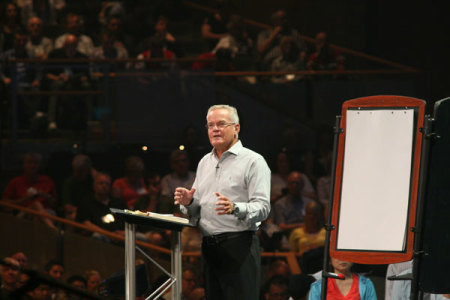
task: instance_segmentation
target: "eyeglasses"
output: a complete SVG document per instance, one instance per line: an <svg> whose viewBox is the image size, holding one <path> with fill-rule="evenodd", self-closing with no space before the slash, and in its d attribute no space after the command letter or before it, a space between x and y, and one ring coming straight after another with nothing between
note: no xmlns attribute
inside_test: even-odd
<svg viewBox="0 0 450 300"><path fill-rule="evenodd" d="M235 125L236 123L219 122L215 124L213 123L209 123L205 125L205 128L209 130L215 129L213 128L216 127L219 129L223 129L231 125Z"/></svg>

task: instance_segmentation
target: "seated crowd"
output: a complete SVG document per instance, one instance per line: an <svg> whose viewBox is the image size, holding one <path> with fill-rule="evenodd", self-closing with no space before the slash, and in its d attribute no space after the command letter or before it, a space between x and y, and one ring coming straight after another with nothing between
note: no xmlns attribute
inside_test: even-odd
<svg viewBox="0 0 450 300"><path fill-rule="evenodd" d="M95 118L94 105L97 100L93 99L95 93L88 94L102 84L101 79L104 73L125 70L143 70L172 69L177 65L169 60L186 56L185 45L170 30L170 21L178 21L177 16L163 9L157 10L148 18L152 24L144 24L149 27L136 29L138 10L148 11L154 8L147 2L135 3L137 8L121 2L101 5L87 5L88 13L77 13L82 9L77 4L60 1L39 1L40 5L27 1L13 1L4 3L0 8L2 16L0 23L0 94L9 94L12 85L19 92L53 91L45 102L41 95L31 94L20 101L21 125L27 128L39 125L44 117L49 130L61 128L82 129L86 122ZM260 31L257 36L251 37L241 17L237 16L229 5L222 5L216 13L206 17L199 31L203 40L198 41L196 49L189 53L193 60L200 58L191 65L193 70L213 69L224 71L243 70L283 71L320 70L342 70L345 65L345 58L330 47L325 32L318 32L315 44L308 47L297 31L289 25L287 14L283 9L272 14L272 28ZM84 91L86 100L63 101L70 96L63 91ZM291 74L272 77L273 82L287 82L299 80L303 77ZM121 62L106 65L97 61L104 59L125 59L136 57L137 61ZM15 59L29 59L41 60L45 63L16 62L14 71L8 61ZM161 58L168 60L164 62L148 62L142 60ZM97 60L89 64L88 59Z"/></svg>
<svg viewBox="0 0 450 300"><path fill-rule="evenodd" d="M31 218L41 222L58 232L71 231L115 244L123 242L113 236L106 234L104 230L124 236L124 224L119 220L112 222L109 207L181 215L173 200L174 189L178 186L191 187L196 175L190 168L190 161L188 153L177 149L170 154L169 161L171 172L163 176L154 171L146 172L145 163L140 156L129 156L124 162L123 177L113 178L108 174L95 168L95 163L86 154L76 154L72 160L72 174L62 182L60 189L49 176L41 174L40 169L42 158L39 153L29 153L24 156L24 169L23 174L10 180L3 191L2 200L52 215L60 216L87 226L90 231L69 225L58 224L50 218L43 216L37 217L5 208L6 212L14 213L21 218ZM272 176L272 211L268 220L264 222L259 233L262 251L293 251L297 253L301 267L310 274L320 270L321 250L325 240L322 226L325 221L324 207L326 203L319 202L316 194L315 183L303 172L292 170L287 152L283 151L277 155L276 161L277 167ZM156 245L170 247L170 231L138 225L136 238ZM182 232L182 251L200 251L202 238L198 228L185 228ZM278 269L280 264L286 265L285 261L275 263L271 268ZM187 263L198 263L195 257L188 259ZM58 190L62 191L60 195L56 195ZM327 174L316 174L317 177ZM281 284L276 280L274 285ZM273 274L279 272L272 269Z"/></svg>

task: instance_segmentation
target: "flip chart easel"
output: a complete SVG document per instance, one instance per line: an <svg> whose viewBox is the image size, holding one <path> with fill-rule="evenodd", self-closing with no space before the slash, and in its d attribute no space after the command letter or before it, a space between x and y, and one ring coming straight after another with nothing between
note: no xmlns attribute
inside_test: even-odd
<svg viewBox="0 0 450 300"><path fill-rule="evenodd" d="M411 260L413 256L419 193L419 187L424 184L420 181L420 167L422 159L423 135L425 116L425 101L418 99L399 96L372 96L345 101L343 105L342 117L338 117L336 122L332 180L332 192L330 196L323 270L322 299L326 299L327 278L335 277L328 272L329 256L356 263L387 264Z"/></svg>

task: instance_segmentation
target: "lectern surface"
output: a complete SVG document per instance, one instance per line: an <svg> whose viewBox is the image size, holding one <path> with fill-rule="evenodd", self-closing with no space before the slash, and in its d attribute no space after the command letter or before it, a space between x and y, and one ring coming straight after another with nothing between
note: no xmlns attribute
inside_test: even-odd
<svg viewBox="0 0 450 300"><path fill-rule="evenodd" d="M110 208L110 211L117 217L128 223L141 225L152 226L164 229L174 230L177 231L181 231L184 226L192 227L196 227L196 225L191 223L183 223L175 221L171 221L158 218L155 218L151 216L145 216L128 213L125 210L113 208Z"/></svg>

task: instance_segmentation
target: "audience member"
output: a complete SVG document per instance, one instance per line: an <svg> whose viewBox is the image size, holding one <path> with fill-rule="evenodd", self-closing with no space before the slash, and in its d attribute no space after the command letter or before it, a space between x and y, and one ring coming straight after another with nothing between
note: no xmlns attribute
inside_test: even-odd
<svg viewBox="0 0 450 300"><path fill-rule="evenodd" d="M57 206L55 185L52 179L48 176L39 174L39 170L41 162L41 155L37 153L27 153L24 157L24 174L14 178L9 182L4 191L2 198L7 201L42 212L47 212L53 214L55 214L54 210ZM50 227L56 229L56 227L49 218L41 217L43 222Z"/></svg>
<svg viewBox="0 0 450 300"><path fill-rule="evenodd" d="M315 40L314 49L310 51L310 52L307 58L307 68L311 70L344 70L345 61L344 57L339 53L331 48L328 41L327 33L323 32L316 33Z"/></svg>
<svg viewBox="0 0 450 300"><path fill-rule="evenodd" d="M28 21L27 28L29 35L28 39L26 43L26 49L30 58L46 59L51 51L53 50L53 43L51 39L42 35L42 29L43 25L42 20L38 17L31 17Z"/></svg>
<svg viewBox="0 0 450 300"><path fill-rule="evenodd" d="M7 299L10 293L17 289L17 284L19 273L20 265L18 261L10 257L5 257L0 263L0 279L1 277L0 284L1 282L0 291L0 299Z"/></svg>
<svg viewBox="0 0 450 300"><path fill-rule="evenodd" d="M57 260L50 260L44 267L44 272L53 279L61 282L64 274L64 268L63 263ZM52 299L60 299L65 298L66 294L65 294L64 290L56 288L57 287L49 287L51 288L46 287L48 288L49 298ZM38 295L42 295L41 294L42 291L38 290Z"/></svg>
<svg viewBox="0 0 450 300"><path fill-rule="evenodd" d="M99 286L102 280L102 278L100 274L97 270L89 270L85 272L86 284L86 289L94 293L98 293L99 291Z"/></svg>
<svg viewBox="0 0 450 300"><path fill-rule="evenodd" d="M47 71L46 76L49 82L49 89L53 91L72 90L84 90L89 89L91 85L90 80L90 76L88 66L86 62L73 62L63 65L60 63L54 63ZM68 122L68 119L73 122L84 128L86 122L86 118L90 119L92 112L90 98L86 96L82 103L88 109L84 109L81 105L75 101L78 108L68 111L64 117L64 113L60 118L58 109L62 109L59 106L66 107L69 105L59 105L60 96L53 95L49 98L48 111L49 129L54 130L58 128L58 122ZM78 38L74 35L65 33L62 48L58 48L50 52L48 59L86 59L87 57L77 50ZM65 99L71 96L63 95L60 100ZM74 99L71 97L71 103L74 103Z"/></svg>
<svg viewBox="0 0 450 300"><path fill-rule="evenodd" d="M130 51L135 51L132 46L133 44L133 37L123 31L122 18L118 16L112 16L108 18L108 19L104 27L104 31L111 35L115 38L114 45L116 47L124 48ZM136 56L134 55L138 53L131 52L132 56Z"/></svg>
<svg viewBox="0 0 450 300"><path fill-rule="evenodd" d="M102 33L100 38L101 44L100 46L94 48L92 53L91 58L96 59L125 59L129 58L128 51L123 45L122 43L116 43L116 39L114 35L106 31ZM109 72L115 72L125 68L125 63L109 63L108 68ZM94 66L94 72L104 72L103 65L97 63L95 68Z"/></svg>
<svg viewBox="0 0 450 300"><path fill-rule="evenodd" d="M87 281L86 280L83 276L79 275L72 275L67 279L67 283L76 287L80 289L86 289L87 285Z"/></svg>
<svg viewBox="0 0 450 300"><path fill-rule="evenodd" d="M57 299L57 295L53 294L52 293L52 289L46 284L40 283L37 287L28 293L26 294L33 300L40 300Z"/></svg>
<svg viewBox="0 0 450 300"><path fill-rule="evenodd" d="M136 210L153 212L164 213L173 213L173 205L170 207L161 207L161 179L160 175L156 172L150 172L147 183L148 183L148 194L142 195L137 198L134 204L134 209Z"/></svg>
<svg viewBox="0 0 450 300"><path fill-rule="evenodd" d="M377 298L374 286L371 280L359 274L354 273L351 271L352 263L334 258L331 258L331 262L334 272L345 276L345 280L328 278L327 293L327 298L332 299L344 298L351 299L372 300L376 300ZM317 300L321 299L321 289L322 279L320 279L311 285L309 296L309 300Z"/></svg>
<svg viewBox="0 0 450 300"><path fill-rule="evenodd" d="M288 282L286 278L281 276L275 276L271 278L270 278L268 283L268 287L267 291L265 291L264 295L264 299L267 300L288 300L289 298L288 286Z"/></svg>
<svg viewBox="0 0 450 300"><path fill-rule="evenodd" d="M44 267L44 269L45 273L49 275L51 277L56 280L61 280L64 274L64 268L63 263L57 260L50 260Z"/></svg>
<svg viewBox="0 0 450 300"><path fill-rule="evenodd" d="M261 63L261 67L264 69L269 69L274 59L282 55L280 44L282 37L287 36L292 37L298 49L298 54L301 59L304 59L306 55L306 46L296 30L288 26L288 19L286 11L282 10L277 10L272 16L272 28L264 30L258 35L257 42L257 49L262 58Z"/></svg>
<svg viewBox="0 0 450 300"><path fill-rule="evenodd" d="M17 91L34 91L38 90L42 78L42 74L35 64L21 61L22 62L9 62L9 60L20 59L27 59L29 57L25 48L25 44L27 39L26 33L20 30L16 30L14 33L13 48L5 51L0 57L2 62L0 66L0 78L5 87L8 89L12 87ZM19 125L28 128L32 118L40 108L40 102L38 97L24 96L18 95L16 100L19 104L18 110L19 112ZM13 86L13 80L15 81Z"/></svg>
<svg viewBox="0 0 450 300"><path fill-rule="evenodd" d="M280 276L286 279L290 277L290 271L289 267L287 263L284 259L279 258L272 261L269 267L269 269L267 273L267 278L269 279L276 276Z"/></svg>
<svg viewBox="0 0 450 300"><path fill-rule="evenodd" d="M156 40L161 41L162 47L173 53L178 57L182 57L183 55L182 50L178 42L171 32L169 32L169 19L164 16L159 16L154 26L154 34L150 37L145 39L138 48L142 51L146 50L149 44L151 44L152 40Z"/></svg>
<svg viewBox="0 0 450 300"><path fill-rule="evenodd" d="M2 40L2 48L0 48L0 52L13 48L14 44L14 33L18 30L25 33L25 28L21 25L20 18L17 5L14 2L10 1L3 5L2 4L3 11L1 12L0 25L0 40Z"/></svg>
<svg viewBox="0 0 450 300"><path fill-rule="evenodd" d="M232 17L232 18L228 25L228 33L223 37L219 41L216 46L211 53L216 54L220 50L229 52L235 67L241 69L246 67L252 55L253 45L252 40L248 36L241 18L237 17Z"/></svg>
<svg viewBox="0 0 450 300"><path fill-rule="evenodd" d="M75 220L77 211L81 204L81 201L93 193L93 178L96 171L92 167L91 159L87 155L81 154L77 154L72 161L72 175L64 181L62 188L62 204L64 208L65 217L71 220Z"/></svg>
<svg viewBox="0 0 450 300"><path fill-rule="evenodd" d="M300 253L302 256L306 251L323 246L325 242L325 236L326 232L324 226L324 210L323 205L315 201L312 201L306 204L305 215L304 223L302 227L294 229L289 236L289 240L290 250L296 252Z"/></svg>
<svg viewBox="0 0 450 300"><path fill-rule="evenodd" d="M288 154L284 151L281 152L276 155L276 168L277 172L273 172L271 176L271 203L273 204L288 193L287 184L287 178L290 173L291 169L291 165ZM309 179L306 175L302 173L303 183L304 181L304 186L302 190L302 195L307 201L311 201L316 199L315 191Z"/></svg>
<svg viewBox="0 0 450 300"><path fill-rule="evenodd" d="M79 289L84 290L85 290L87 285L86 280L83 276L79 275L72 275L67 279L67 283ZM83 300L86 299L82 297L73 293L68 293L67 298L67 300Z"/></svg>
<svg viewBox="0 0 450 300"><path fill-rule="evenodd" d="M189 296L196 286L197 282L196 281L196 273L194 268L192 267L188 267L184 266L182 274L182 295L181 299L184 299L189 300Z"/></svg>
<svg viewBox="0 0 450 300"><path fill-rule="evenodd" d="M304 69L304 60L299 53L300 49L298 49L296 44L294 38L290 36L285 36L281 38L279 47L281 51L281 55L274 59L271 65L270 70L276 72L300 71ZM276 76L272 77L272 82L279 83L285 83L300 80L302 76L291 74Z"/></svg>
<svg viewBox="0 0 450 300"><path fill-rule="evenodd" d="M27 40L27 36L25 32L20 30L16 30L13 34L12 47L5 51L1 54L2 62L1 74L1 78L4 84L8 86L11 82L10 66L7 61L11 59L25 59L29 57L25 48L25 44ZM38 86L39 84L38 78L36 78L36 72L29 72L34 70L28 65L22 62L16 64L16 69L15 71L18 88L29 87L34 86Z"/></svg>
<svg viewBox="0 0 450 300"><path fill-rule="evenodd" d="M189 170L190 162L188 156L186 152L181 150L173 150L170 156L170 165L173 172L170 173L163 177L161 181L161 188L162 186L161 194L168 197L173 198L174 192L177 187L185 187L183 188L191 189L195 179L195 173Z"/></svg>
<svg viewBox="0 0 450 300"><path fill-rule="evenodd" d="M116 196L121 198L126 204L129 209L133 209L136 199L140 196L149 194L143 177L145 168L144 161L139 157L135 156L131 156L126 159L125 164L124 170L125 176L120 178L116 179L113 184L113 194Z"/></svg>
<svg viewBox="0 0 450 300"><path fill-rule="evenodd" d="M101 40L101 46L94 48L91 57L97 59L125 59L129 57L127 49L120 43L116 43L116 36L106 31L101 34L100 42Z"/></svg>
<svg viewBox="0 0 450 300"><path fill-rule="evenodd" d="M287 183L288 193L276 202L273 208L273 215L274 223L279 226L282 231L289 232L295 228L302 226L305 214L305 207L308 202L302 196L301 192L304 186L304 182L302 173L294 171L289 174Z"/></svg>
<svg viewBox="0 0 450 300"><path fill-rule="evenodd" d="M271 261L267 271L262 273L262 281L263 283L260 289L260 299L264 299L269 290L269 286L273 278L282 278L287 281L290 276L290 271L289 267L287 263L284 259L280 258L276 258L275 260Z"/></svg>
<svg viewBox="0 0 450 300"><path fill-rule="evenodd" d="M189 296L193 291L196 286L196 273L194 268L190 266L183 266L182 277L182 283L181 300L190 300ZM164 299L172 299L172 290L170 290L170 292L166 294L164 294Z"/></svg>
<svg viewBox="0 0 450 300"><path fill-rule="evenodd" d="M164 41L159 37L154 37L150 39L150 40L145 51L141 52L136 58L141 61L135 62L134 68L138 70L149 69L149 70L162 69L160 68L166 69L170 69L175 66L174 62L170 61L176 57L174 52L171 51L164 47ZM155 58L159 59L162 58L166 61L158 62L145 62L145 60L152 59Z"/></svg>
<svg viewBox="0 0 450 300"><path fill-rule="evenodd" d="M218 12L214 13L213 15L206 18L201 28L201 33L203 38L207 41L209 45L209 49L211 50L215 48L218 41L226 36L228 31L227 25L231 17L232 13L230 5L223 4L219 6Z"/></svg>
<svg viewBox="0 0 450 300"><path fill-rule="evenodd" d="M303 174L297 171L294 171L289 173L287 180L287 188L285 193L274 203L268 219L262 225L259 237L264 250L269 251L278 251L280 250L289 251L288 237L291 231L296 228L302 226L305 213L305 206L308 202L315 201L302 195L302 191L304 188L305 182ZM282 158L283 154L279 157Z"/></svg>
<svg viewBox="0 0 450 300"><path fill-rule="evenodd" d="M88 36L81 33L81 28L82 26L79 14L69 13L66 17L66 32L60 36L55 40L55 48L63 48L65 45L68 36L72 35L77 38L76 46L76 50L86 56L90 57L94 49L94 45L92 39Z"/></svg>
<svg viewBox="0 0 450 300"><path fill-rule="evenodd" d="M165 214L172 214L174 211L173 201L169 198L161 195L161 178L159 174L155 172L151 172L148 177L148 193L137 198L133 208L136 210L160 213ZM170 241L170 231L150 226L139 225L137 229L139 234L144 232L145 238L141 235L138 235L137 238L140 238L154 244L161 245L168 245Z"/></svg>
<svg viewBox="0 0 450 300"><path fill-rule="evenodd" d="M17 252L13 254L10 257L14 259L18 262L19 262L21 268L26 268L28 263L28 259L26 255L22 252Z"/></svg>
<svg viewBox="0 0 450 300"><path fill-rule="evenodd" d="M124 223L119 220L115 220L110 211L110 207L121 209L125 209L126 205L123 199L111 197L111 179L109 175L102 173L98 173L94 180L94 186L93 184L94 193L81 203L83 203L78 210L77 217L77 221L82 223L94 231L99 230L107 230L123 235ZM99 232L94 232L93 237L109 242L111 240L105 236L98 233Z"/></svg>

